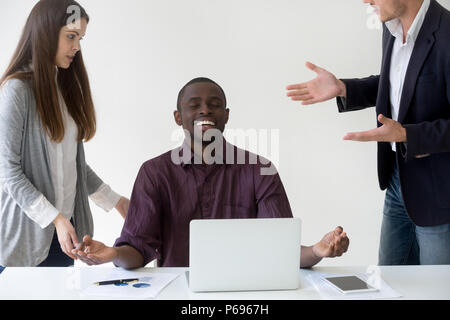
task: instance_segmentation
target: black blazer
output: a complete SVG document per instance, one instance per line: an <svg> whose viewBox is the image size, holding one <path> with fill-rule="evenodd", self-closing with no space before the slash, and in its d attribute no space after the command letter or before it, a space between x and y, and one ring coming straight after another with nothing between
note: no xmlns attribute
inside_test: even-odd
<svg viewBox="0 0 450 320"><path fill-rule="evenodd" d="M379 183L382 190L387 189L392 173L394 161L397 161L404 203L410 217L415 224L421 226L432 226L450 223L450 12L438 4L435 0L431 0L430 6L416 41L406 74L401 100L398 120L407 130L407 143L396 143L397 152L392 152L390 143L378 142L378 171ZM391 117L389 82L391 55L395 38L383 25L383 49L381 75L360 79L343 79L347 89L347 99L337 99L339 112L359 110L376 105L376 113Z"/></svg>

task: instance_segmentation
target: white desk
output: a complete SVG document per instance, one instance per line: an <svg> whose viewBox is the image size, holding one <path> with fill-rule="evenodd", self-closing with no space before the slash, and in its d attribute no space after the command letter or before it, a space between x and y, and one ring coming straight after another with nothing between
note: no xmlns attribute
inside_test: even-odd
<svg viewBox="0 0 450 320"><path fill-rule="evenodd" d="M75 268L7 268L0 276L0 299L24 299L28 300L39 299L53 299L57 300L74 299L96 299L95 297L82 296L80 292L98 278L111 270L101 267ZM362 273L367 272L367 267L316 267L311 270L300 270L300 286L298 290L275 291L194 293L189 290L185 274L188 268L143 268L135 271L143 272L166 272L181 274L161 292L157 299L166 300L278 300L322 299L319 294L306 278L310 272L337 273ZM379 267L382 279L395 290L403 295L402 299L450 299L450 265L442 266L399 266Z"/></svg>

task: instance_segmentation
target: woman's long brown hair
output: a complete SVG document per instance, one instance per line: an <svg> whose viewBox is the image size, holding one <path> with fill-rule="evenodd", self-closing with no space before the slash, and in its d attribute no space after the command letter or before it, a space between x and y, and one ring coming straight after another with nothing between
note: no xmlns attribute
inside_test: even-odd
<svg viewBox="0 0 450 320"><path fill-rule="evenodd" d="M0 80L0 85L13 78L31 82L35 97L37 110L44 128L51 139L57 142L61 142L65 133L61 108L58 99L56 79L61 93L67 106L68 111L78 126L78 141L88 141L94 137L96 129L96 119L87 72L82 57L81 50L77 53L73 61L68 69L59 68L58 73L55 64L55 58L57 53L60 29L71 22L72 13L67 9L73 6L77 6L81 14L80 19L85 18L89 23L89 17L86 12L75 0L40 0L33 8L27 20L16 50L6 71ZM32 71L24 72L30 63L32 64Z"/></svg>

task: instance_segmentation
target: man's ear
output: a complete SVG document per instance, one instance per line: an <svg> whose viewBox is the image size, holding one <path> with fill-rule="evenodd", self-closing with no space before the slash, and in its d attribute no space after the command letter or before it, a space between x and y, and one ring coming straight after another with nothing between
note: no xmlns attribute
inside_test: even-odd
<svg viewBox="0 0 450 320"><path fill-rule="evenodd" d="M229 115L230 109L228 108L226 109L225 118L225 124L227 124L229 119Z"/></svg>
<svg viewBox="0 0 450 320"><path fill-rule="evenodd" d="M176 123L178 126L182 126L182 122L181 113L177 110L175 111L174 112L174 119Z"/></svg>

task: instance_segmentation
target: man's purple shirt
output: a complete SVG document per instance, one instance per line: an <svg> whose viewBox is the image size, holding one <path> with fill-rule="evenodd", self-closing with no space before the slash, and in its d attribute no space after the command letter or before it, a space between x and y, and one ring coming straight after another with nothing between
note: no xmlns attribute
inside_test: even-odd
<svg viewBox="0 0 450 320"><path fill-rule="evenodd" d="M173 163L171 151L144 163L141 167L135 182L126 219L120 237L115 241L115 246L129 245L139 251L144 258L144 265L156 259L158 267L189 267L189 225L191 220L196 219L268 218L292 217L292 212L283 185L277 172L271 175L261 174L261 169L270 167L266 160L251 164L250 159L255 155L226 143L226 145L234 150L233 164L189 164L195 161L183 161L179 164ZM245 156L245 164L237 164L236 157L241 151ZM174 150L180 153L182 147Z"/></svg>

